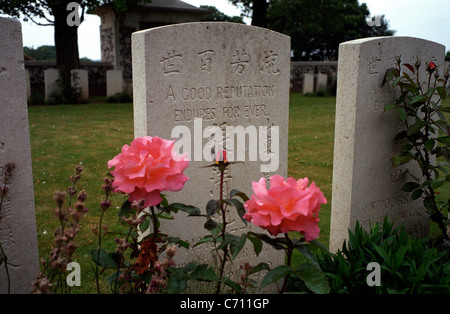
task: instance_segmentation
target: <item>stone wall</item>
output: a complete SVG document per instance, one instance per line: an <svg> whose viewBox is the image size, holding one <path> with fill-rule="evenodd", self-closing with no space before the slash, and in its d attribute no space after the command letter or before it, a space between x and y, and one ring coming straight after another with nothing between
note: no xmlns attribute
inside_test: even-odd
<svg viewBox="0 0 450 314"><path fill-rule="evenodd" d="M88 71L89 87L89 96L106 96L106 71L114 68L110 62L80 62L80 68ZM45 91L44 76L44 70L49 69L56 68L56 63L49 61L25 61L25 68L28 72L30 85L29 86L31 94L40 94L44 95Z"/></svg>
<svg viewBox="0 0 450 314"><path fill-rule="evenodd" d="M337 61L325 62L292 61L290 68L290 91L293 92L305 93L315 91L324 90L332 94L335 94L336 83ZM81 62L81 69L89 71L89 96L107 96L107 78L106 71L115 69L112 62ZM45 90L44 77L44 70L56 67L56 63L49 61L25 61L25 68L29 77L29 94L40 94L44 95ZM123 81L131 86L131 67L124 67ZM325 74L327 78L326 87L320 82L321 78L321 74ZM305 86L313 85L311 88ZM306 83L305 80L311 80ZM131 59L131 55L128 57Z"/></svg>

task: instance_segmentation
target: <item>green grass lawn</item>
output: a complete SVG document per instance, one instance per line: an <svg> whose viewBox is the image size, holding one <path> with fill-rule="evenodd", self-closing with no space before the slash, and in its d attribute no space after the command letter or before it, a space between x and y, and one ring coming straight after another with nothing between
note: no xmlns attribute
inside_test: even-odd
<svg viewBox="0 0 450 314"><path fill-rule="evenodd" d="M107 162L116 155L124 144L129 144L133 138L133 108L131 103L120 104L100 103L92 103L80 105L39 106L29 108L29 116L38 237L40 257L48 257L53 243L53 234L59 223L55 216L55 204L52 197L56 190L66 190L71 184L68 178L75 173L75 167L81 164L85 169L79 184L79 190L85 189L88 194L86 204L89 210L82 224L82 231L76 236L79 247L75 253L74 260L80 263L82 271L82 283L80 288L76 287L72 288L73 293L96 293L95 283L88 251L96 248L97 239L90 228L98 222L100 214L99 203L103 196L101 188L104 176L108 173ZM305 97L292 93L290 103L289 128L289 146L288 175L297 179L307 177L323 191L328 201L320 213L320 225L321 231L319 241L328 246L330 215L335 101L335 97ZM117 222L117 209L123 201L123 196L115 195L113 199L114 207L107 213L106 222L112 232L103 244L111 250L115 247L114 239L122 229ZM105 285L105 292L110 292Z"/></svg>

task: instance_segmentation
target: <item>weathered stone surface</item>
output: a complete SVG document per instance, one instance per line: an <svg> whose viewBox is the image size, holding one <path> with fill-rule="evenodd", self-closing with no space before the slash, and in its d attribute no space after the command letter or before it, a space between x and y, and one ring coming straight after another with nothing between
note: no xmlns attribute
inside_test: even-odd
<svg viewBox="0 0 450 314"><path fill-rule="evenodd" d="M0 92L1 98L0 111L0 186L4 189L5 175L4 177L5 165L9 162L14 162L15 166L12 177L7 182L8 192L1 205L0 234L0 241L8 260L8 267L11 285L10 293L31 293L31 282L36 279L39 272L39 264L36 227L31 159L27 104L27 99L21 27L20 22L5 18L0 18L0 41L2 45L0 49ZM4 263L0 267L0 293L8 293L8 287Z"/></svg>
<svg viewBox="0 0 450 314"><path fill-rule="evenodd" d="M410 194L401 191L403 184L412 180L408 176L407 172L418 174L418 167L412 162L393 169L390 159L403 147L393 141L394 136L401 131L401 125L395 111L383 113L385 104L392 102L400 95L392 86L381 86L386 69L394 66L396 57L401 56L402 62L414 64L418 56L423 63L431 61L443 66L445 49L443 45L422 39L407 37L378 37L351 41L340 44L339 56L334 158L331 225L330 236L330 251L341 248L343 241L348 238L348 228L353 229L357 220L366 228L382 220L386 214L396 223L404 223L409 233L419 235L427 234L429 227L429 218L423 206L421 199L412 201Z"/></svg>

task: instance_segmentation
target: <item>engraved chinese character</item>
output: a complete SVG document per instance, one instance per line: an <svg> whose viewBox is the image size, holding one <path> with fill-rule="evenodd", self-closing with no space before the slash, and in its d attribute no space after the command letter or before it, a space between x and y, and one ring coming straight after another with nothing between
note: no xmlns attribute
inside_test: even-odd
<svg viewBox="0 0 450 314"><path fill-rule="evenodd" d="M0 212L0 219L5 218L11 217L12 216L12 212L11 203L9 199L5 197L1 200L0 200L2 204L1 203Z"/></svg>
<svg viewBox="0 0 450 314"><path fill-rule="evenodd" d="M160 61L160 63L163 63L163 68L164 74L177 73L181 72L180 71L181 65L178 59L182 59L182 54L176 54L174 49L172 52L168 52L167 54L168 56L167 57L163 57Z"/></svg>
<svg viewBox="0 0 450 314"><path fill-rule="evenodd" d="M230 63L232 67L232 71L233 75L235 73L242 74L245 70L246 65L249 64L250 59L249 56L245 50L245 49L240 50L236 49L235 52L232 57L232 61Z"/></svg>
<svg viewBox="0 0 450 314"><path fill-rule="evenodd" d="M214 50L205 50L207 51L200 52L197 54L199 55L201 64L200 65L201 71L206 71L210 72L211 68L212 56L216 54L215 53Z"/></svg>
<svg viewBox="0 0 450 314"><path fill-rule="evenodd" d="M280 73L280 69L276 66L276 61L278 58L278 54L276 54L271 50L269 51L264 51L264 57L261 61L261 63L260 72L269 74L278 74Z"/></svg>
<svg viewBox="0 0 450 314"><path fill-rule="evenodd" d="M6 227L8 228L0 228L0 241L4 247L9 247L15 244L15 242L13 238L12 231L10 227Z"/></svg>
<svg viewBox="0 0 450 314"><path fill-rule="evenodd" d="M369 75L373 75L378 74L379 70L378 67L379 63L381 60L379 58L375 57L370 60L369 59L368 67Z"/></svg>

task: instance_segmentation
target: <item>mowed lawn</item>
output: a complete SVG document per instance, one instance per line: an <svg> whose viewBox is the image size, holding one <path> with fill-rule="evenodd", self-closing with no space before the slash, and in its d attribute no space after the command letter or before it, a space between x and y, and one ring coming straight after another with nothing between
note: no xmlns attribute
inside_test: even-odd
<svg viewBox="0 0 450 314"><path fill-rule="evenodd" d="M40 257L48 257L53 243L53 234L59 223L55 215L55 204L52 197L56 190L66 191L71 184L69 176L74 175L76 165L82 165L85 169L79 184L79 190L84 189L88 195L86 203L89 211L82 222L82 230L77 236L78 248L73 258L81 264L82 280L81 288L72 288L72 292L96 293L94 276L91 270L91 262L86 252L96 248L97 239L91 229L98 221L100 214L100 201L103 197L101 186L108 171L107 162L120 152L122 146L131 142L133 138L133 107L131 103L120 104L100 103L89 104L29 107L29 116L38 237ZM335 97L305 97L298 94L290 94L288 175L297 179L307 177L317 185L324 193L329 203L322 207L320 214L320 226L321 230L319 241L328 246L330 218L334 127ZM118 222L117 212L124 199L122 195L115 195L112 200L114 205L107 214L106 222L111 232L103 243L107 250L112 250L115 245L114 240L123 229ZM106 284L103 292L109 292Z"/></svg>

